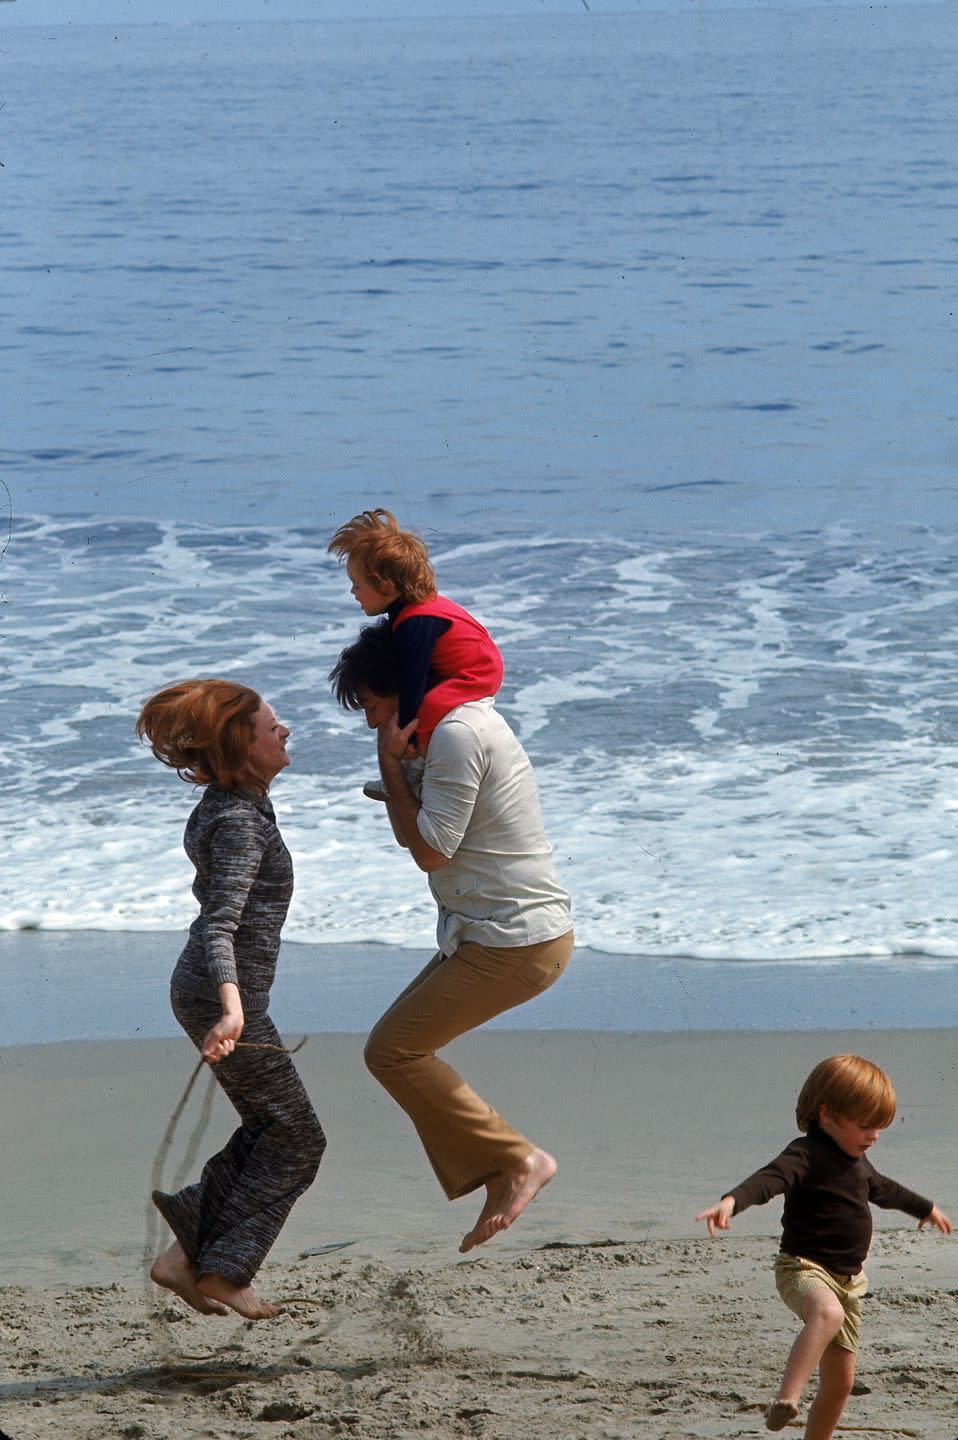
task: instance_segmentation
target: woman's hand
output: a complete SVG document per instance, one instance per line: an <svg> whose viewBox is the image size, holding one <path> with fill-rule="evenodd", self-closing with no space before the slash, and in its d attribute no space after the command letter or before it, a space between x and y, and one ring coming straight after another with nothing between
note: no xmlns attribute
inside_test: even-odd
<svg viewBox="0 0 958 1440"><path fill-rule="evenodd" d="M238 987L234 983L226 982L219 986L219 994L223 1012L221 1019L210 1029L204 1039L201 1051L203 1059L209 1064L213 1064L232 1053L243 1031L245 1020Z"/></svg>
<svg viewBox="0 0 958 1440"><path fill-rule="evenodd" d="M724 1196L720 1202L698 1213L695 1218L696 1221L707 1220L709 1235L714 1238L716 1229L726 1230L730 1228L730 1222L734 1209L734 1199L730 1196Z"/></svg>

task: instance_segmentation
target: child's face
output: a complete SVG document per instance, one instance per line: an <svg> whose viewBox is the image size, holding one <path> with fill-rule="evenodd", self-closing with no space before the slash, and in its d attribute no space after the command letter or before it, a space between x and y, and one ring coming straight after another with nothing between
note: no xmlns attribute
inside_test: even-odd
<svg viewBox="0 0 958 1440"><path fill-rule="evenodd" d="M374 587L356 561L350 559L346 566L347 575L351 583L351 593L368 617L383 614L391 603L398 598L398 593L392 586L383 591Z"/></svg>
<svg viewBox="0 0 958 1440"><path fill-rule="evenodd" d="M822 1106L819 1115L819 1123L821 1128L845 1153L854 1158L859 1158L874 1144L881 1132L881 1127L874 1125L863 1125L851 1118L834 1116Z"/></svg>

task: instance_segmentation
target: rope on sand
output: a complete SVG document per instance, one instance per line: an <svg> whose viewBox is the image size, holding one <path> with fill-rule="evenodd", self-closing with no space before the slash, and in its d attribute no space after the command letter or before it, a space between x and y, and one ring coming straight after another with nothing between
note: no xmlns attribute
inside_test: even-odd
<svg viewBox="0 0 958 1440"><path fill-rule="evenodd" d="M215 1361L216 1356L178 1352L172 1341L169 1324L156 1307L155 1289L149 1272L159 1247L162 1220L152 1202L148 1200L146 1234L143 1258L144 1299L154 1345L163 1367L179 1379L230 1381L247 1379L258 1372L249 1368L241 1370L191 1369L189 1363ZM168 1122L151 1168L149 1191L163 1190L163 1175L179 1123L198 1078L208 1062L201 1059L196 1065ZM198 1117L173 1180L174 1189L180 1189L194 1163L210 1121L213 1099L217 1088L214 1076L210 1071ZM339 1322L333 1316L327 1324L316 1328L282 1357L282 1366L295 1361L305 1346L330 1333ZM305 1034L298 1044L291 1048L268 1043L238 1041L236 1048L264 1050L293 1055L302 1049L308 1038ZM283 1306L311 1304L304 1296L283 1298L280 1302Z"/></svg>

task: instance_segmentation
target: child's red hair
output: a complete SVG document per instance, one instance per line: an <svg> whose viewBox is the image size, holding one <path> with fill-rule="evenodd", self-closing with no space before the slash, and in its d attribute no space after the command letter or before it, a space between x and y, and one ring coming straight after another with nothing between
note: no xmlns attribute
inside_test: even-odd
<svg viewBox="0 0 958 1440"><path fill-rule="evenodd" d="M432 599L437 593L435 576L425 543L413 532L401 530L394 516L385 509L378 508L362 512L338 528L328 546L328 550L343 559L355 561L372 587L382 594L394 589L399 599L407 604Z"/></svg>
<svg viewBox="0 0 958 1440"><path fill-rule="evenodd" d="M796 1116L799 1129L806 1133L813 1122L817 1122L823 1108L834 1118L851 1120L861 1125L884 1128L891 1124L896 1112L896 1096L889 1077L875 1064L852 1054L839 1054L820 1062L806 1079L797 1101Z"/></svg>

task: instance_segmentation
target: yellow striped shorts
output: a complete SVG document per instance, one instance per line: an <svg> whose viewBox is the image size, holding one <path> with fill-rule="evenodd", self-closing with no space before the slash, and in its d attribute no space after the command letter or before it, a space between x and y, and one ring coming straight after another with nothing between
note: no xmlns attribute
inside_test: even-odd
<svg viewBox="0 0 958 1440"><path fill-rule="evenodd" d="M775 1262L776 1287L783 1302L801 1319L804 1300L817 1289L826 1288L832 1291L841 1302L845 1316L843 1325L834 1338L834 1343L852 1352L858 1349L861 1321L861 1298L867 1293L868 1281L863 1270L852 1276L833 1272L812 1261L781 1252Z"/></svg>

